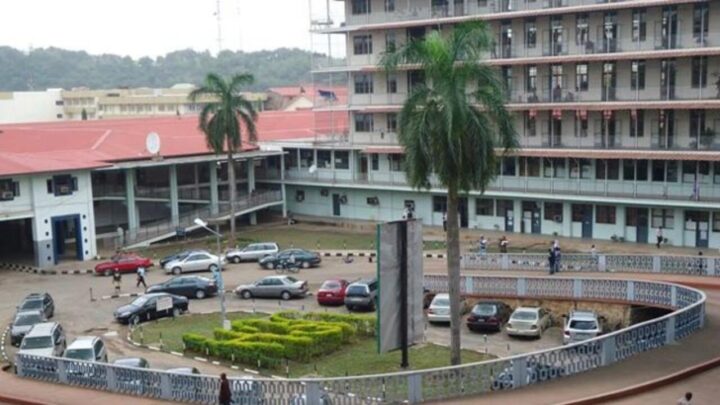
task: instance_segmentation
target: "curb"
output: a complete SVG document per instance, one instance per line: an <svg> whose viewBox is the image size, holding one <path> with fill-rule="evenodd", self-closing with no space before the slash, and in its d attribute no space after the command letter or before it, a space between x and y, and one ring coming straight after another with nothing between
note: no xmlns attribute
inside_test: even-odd
<svg viewBox="0 0 720 405"><path fill-rule="evenodd" d="M677 382L713 369L720 366L720 356L708 361L692 366L671 374L652 380L610 392L561 403L560 405L586 405L602 403L627 397L640 394L649 391Z"/></svg>
<svg viewBox="0 0 720 405"><path fill-rule="evenodd" d="M361 252L319 252L319 255L323 257L376 257L378 253L372 252L365 252L359 251ZM448 256L445 254L438 254L424 253L423 256L424 258L439 259L443 259Z"/></svg>
<svg viewBox="0 0 720 405"><path fill-rule="evenodd" d="M3 268L19 272L30 273L34 274L47 275L79 275L92 274L95 272L91 269L79 270L46 270L31 266L16 264L0 263L0 268Z"/></svg>
<svg viewBox="0 0 720 405"><path fill-rule="evenodd" d="M0 355L5 362L11 365L12 365L12 363L8 356L6 351L5 349L6 345L5 345L7 338L9 335L11 327L12 326L8 325L3 332L1 337L0 338Z"/></svg>

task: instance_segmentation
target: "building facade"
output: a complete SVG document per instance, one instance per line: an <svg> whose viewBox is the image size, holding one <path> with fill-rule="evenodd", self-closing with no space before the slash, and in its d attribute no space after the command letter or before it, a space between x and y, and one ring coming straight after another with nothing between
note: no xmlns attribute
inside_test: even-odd
<svg viewBox="0 0 720 405"><path fill-rule="evenodd" d="M349 134L343 143L284 143L288 208L294 213L366 220L400 219L406 204L415 206L416 215L432 225L441 225L446 203L444 191L436 182L429 192L409 189L402 170L403 154L396 136L398 113L413 84L423 80L421 73L402 65L397 73L388 74L377 65L385 51L434 30L446 32L462 21L486 20L496 44L483 61L496 67L507 87L507 108L512 111L521 149L501 160L497 178L484 195L472 192L461 200L460 221L463 227L564 236L623 240L642 243L653 242L659 228L672 246L720 247L720 49L720 3L712 1L636 0L610 2L590 0L344 0L345 19L313 20L315 32L333 37L327 43L345 43L346 56L342 63L320 63L315 75L347 73Z"/></svg>

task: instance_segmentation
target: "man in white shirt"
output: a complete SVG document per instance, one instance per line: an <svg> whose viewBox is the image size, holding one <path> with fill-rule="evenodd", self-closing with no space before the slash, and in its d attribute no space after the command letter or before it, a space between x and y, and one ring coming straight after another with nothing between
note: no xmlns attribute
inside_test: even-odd
<svg viewBox="0 0 720 405"><path fill-rule="evenodd" d="M679 399L678 398L677 405L691 405L692 403L691 401L693 396L691 392L686 392L684 396Z"/></svg>

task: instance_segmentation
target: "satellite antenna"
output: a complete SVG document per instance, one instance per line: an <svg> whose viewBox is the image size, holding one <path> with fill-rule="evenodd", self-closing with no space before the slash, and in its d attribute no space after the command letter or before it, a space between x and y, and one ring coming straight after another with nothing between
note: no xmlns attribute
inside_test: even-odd
<svg viewBox="0 0 720 405"><path fill-rule="evenodd" d="M314 164L309 167L309 173L313 174L314 173L316 172L317 168L318 167Z"/></svg>
<svg viewBox="0 0 720 405"><path fill-rule="evenodd" d="M160 158L159 154L161 146L160 136L155 132L150 132L146 137L145 144L147 152L155 158Z"/></svg>

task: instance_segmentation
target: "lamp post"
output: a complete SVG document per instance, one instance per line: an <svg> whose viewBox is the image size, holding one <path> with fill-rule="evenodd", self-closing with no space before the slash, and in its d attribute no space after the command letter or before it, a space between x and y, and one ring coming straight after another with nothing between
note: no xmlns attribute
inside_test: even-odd
<svg viewBox="0 0 720 405"><path fill-rule="evenodd" d="M222 253L220 240L222 236L219 232L219 226L216 225L216 231L208 227L208 223L197 217L194 221L195 224L203 228L216 236L217 260L217 267L216 282L219 292L221 310L222 326L224 329L229 330L230 326L227 320L226 313L224 283L222 273Z"/></svg>

